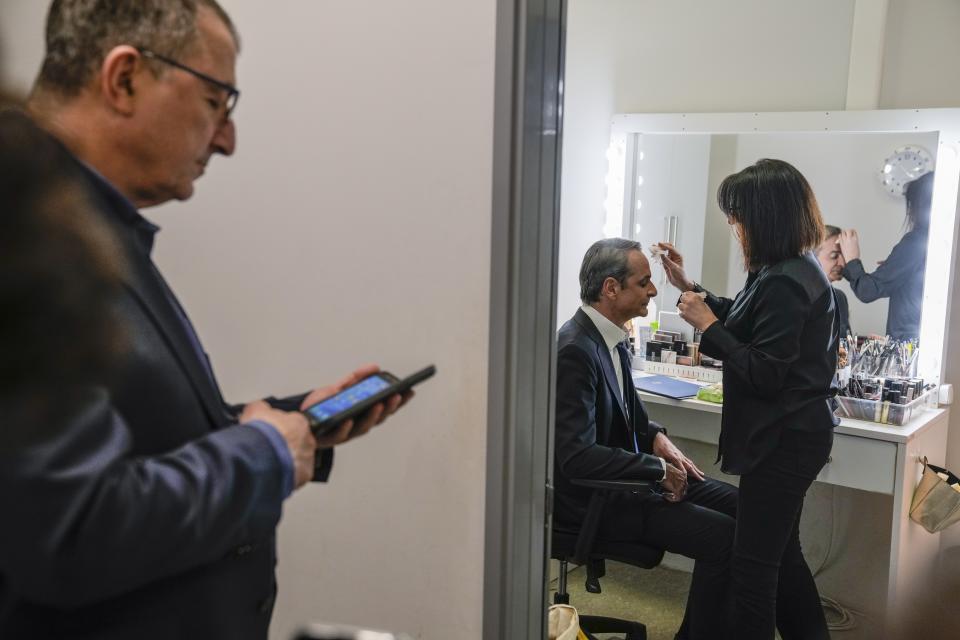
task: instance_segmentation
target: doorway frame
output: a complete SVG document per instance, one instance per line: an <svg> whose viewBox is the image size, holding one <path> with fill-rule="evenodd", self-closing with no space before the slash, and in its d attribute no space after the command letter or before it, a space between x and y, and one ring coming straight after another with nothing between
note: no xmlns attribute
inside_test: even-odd
<svg viewBox="0 0 960 640"><path fill-rule="evenodd" d="M565 0L498 0L495 87L488 400L483 627L484 640L546 638L547 579L552 488L547 480L552 477L557 288L556 277L559 249L559 203L562 100L566 6Z"/></svg>

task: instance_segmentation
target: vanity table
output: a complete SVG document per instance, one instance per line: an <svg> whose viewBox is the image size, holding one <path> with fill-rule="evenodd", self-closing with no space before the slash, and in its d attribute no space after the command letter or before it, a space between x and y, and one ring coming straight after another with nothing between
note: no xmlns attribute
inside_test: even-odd
<svg viewBox="0 0 960 640"><path fill-rule="evenodd" d="M926 596L929 582L939 555L940 535L929 533L908 518L913 491L922 473L921 459L926 456L931 464L943 465L945 461L949 409L931 409L917 413L907 424L896 426L843 418L835 430L833 449L828 462L817 478L819 482L886 495L893 501L890 522L889 567L887 572L885 617L888 631L893 633L914 604ZM678 400L638 391L651 419L665 424L671 436L716 445L719 437L722 405L691 399ZM645 375L635 370L634 375Z"/></svg>

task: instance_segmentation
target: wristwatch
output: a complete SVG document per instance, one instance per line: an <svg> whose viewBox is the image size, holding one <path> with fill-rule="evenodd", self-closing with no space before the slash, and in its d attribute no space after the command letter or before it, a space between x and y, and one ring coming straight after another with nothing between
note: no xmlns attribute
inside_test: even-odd
<svg viewBox="0 0 960 640"><path fill-rule="evenodd" d="M705 299L707 294L707 290L698 283L694 282L692 287L689 291L699 295ZM677 307L681 303L683 294L683 292L677 302Z"/></svg>

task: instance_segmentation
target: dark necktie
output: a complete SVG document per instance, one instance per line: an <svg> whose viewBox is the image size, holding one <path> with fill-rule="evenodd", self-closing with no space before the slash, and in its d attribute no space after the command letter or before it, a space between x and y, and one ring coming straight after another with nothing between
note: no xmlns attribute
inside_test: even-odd
<svg viewBox="0 0 960 640"><path fill-rule="evenodd" d="M627 415L628 427L635 452L639 452L639 448L638 444L633 420L634 410L634 403L636 399L636 391L633 383L632 376L631 356L625 342L619 342L616 348L620 361L623 380L623 387L621 391L623 395L623 402Z"/></svg>

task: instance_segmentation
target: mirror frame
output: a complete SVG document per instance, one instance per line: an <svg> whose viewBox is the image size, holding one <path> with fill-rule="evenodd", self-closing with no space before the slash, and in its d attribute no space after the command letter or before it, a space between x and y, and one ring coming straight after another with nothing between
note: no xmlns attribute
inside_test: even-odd
<svg viewBox="0 0 960 640"><path fill-rule="evenodd" d="M945 355L947 325L955 260L955 239L958 185L960 178L960 108L859 111L616 114L612 120L608 170L607 229L612 228L612 219L619 216L623 223L617 227L628 229L632 212L625 191L630 159L614 150L625 148L628 134L740 134L763 133L859 133L936 132L938 136L934 186L922 308L918 375L939 384L942 379Z"/></svg>

